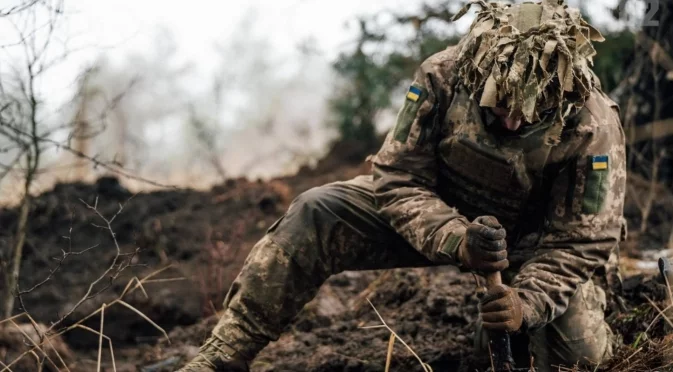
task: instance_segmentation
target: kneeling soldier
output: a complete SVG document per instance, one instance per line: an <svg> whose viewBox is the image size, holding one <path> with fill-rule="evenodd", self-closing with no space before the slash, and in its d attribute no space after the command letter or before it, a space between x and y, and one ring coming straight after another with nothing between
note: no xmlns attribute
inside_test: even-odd
<svg viewBox="0 0 673 372"><path fill-rule="evenodd" d="M394 128L373 160L373 174L314 188L297 197L284 215L254 247L225 299L225 312L198 356L180 371L247 371L247 363L285 328L330 275L346 270L367 270L447 264L484 273L502 270L505 284L494 288L481 300L480 329L527 333L531 352L540 371L550 371L553 365L595 364L611 356L613 334L604 320L605 292L591 281L595 270L604 267L624 233L623 202L625 191L625 142L616 104L600 90L600 83L590 68L595 51L590 42L603 40L601 34L583 20L578 10L566 7L561 0L545 0L541 3L508 4L477 2L482 8L462 42L427 59L416 73Z"/></svg>

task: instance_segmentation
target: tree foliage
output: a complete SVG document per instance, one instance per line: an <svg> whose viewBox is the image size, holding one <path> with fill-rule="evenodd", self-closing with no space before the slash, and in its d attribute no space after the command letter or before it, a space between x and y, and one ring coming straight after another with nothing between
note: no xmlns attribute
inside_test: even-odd
<svg viewBox="0 0 673 372"><path fill-rule="evenodd" d="M594 59L594 65L593 70L600 79L603 90L608 93L615 89L625 78L627 73L627 69L633 58L634 51L635 35L629 30L624 30L604 34L606 41L594 44L597 54Z"/></svg>
<svg viewBox="0 0 673 372"><path fill-rule="evenodd" d="M415 13L402 16L382 13L368 18L364 17L358 20L359 31L356 45L352 50L342 53L333 65L335 71L342 80L330 102L332 114L330 124L337 129L340 139L359 141L369 146L377 145L376 121L378 113L393 106L392 94L398 92L413 75L414 70L429 56L457 43L461 35L456 31L455 26L450 20L453 14L451 10L461 5L454 1L444 1L437 5L424 5ZM599 76L604 91L610 92L626 77L626 70L633 56L634 34L628 30L605 33L606 42L594 44L598 54L595 60L594 71ZM399 34L407 31L410 36L400 41ZM381 18L388 19L382 25Z"/></svg>
<svg viewBox="0 0 673 372"><path fill-rule="evenodd" d="M417 14L406 15L380 14L378 16L358 19L359 33L356 46L350 51L341 54L333 66L341 81L330 102L331 113L330 125L336 128L341 139L358 141L367 146L375 146L377 142L376 123L377 116L381 111L393 107L392 94L399 91L412 76L414 71L424 59L459 41L449 20L453 14L449 9L450 1L437 6L424 5ZM409 36L400 40L399 35L405 33ZM387 18L387 23L381 24L381 18Z"/></svg>

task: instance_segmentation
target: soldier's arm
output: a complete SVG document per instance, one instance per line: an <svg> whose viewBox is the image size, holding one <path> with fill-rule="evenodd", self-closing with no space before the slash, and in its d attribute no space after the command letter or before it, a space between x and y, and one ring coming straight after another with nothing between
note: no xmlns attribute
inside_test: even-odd
<svg viewBox="0 0 673 372"><path fill-rule="evenodd" d="M454 94L449 83L453 51L449 49L426 60L416 72L395 126L388 135L383 146L373 160L374 190L377 205L381 214L397 232L401 235L413 246L435 262L450 263L455 262L455 252L464 234L468 221L453 208L445 204L436 193L438 159L436 148L446 106Z"/></svg>
<svg viewBox="0 0 673 372"><path fill-rule="evenodd" d="M577 156L570 159L558 176L552 189L550 204L541 244L532 259L526 262L512 282L523 302L525 324L529 327L538 327L551 322L564 313L572 296L580 285L591 279L594 270L604 265L620 240L624 226L623 210L626 176L624 136L616 109L606 106L604 115L592 119L591 129L581 135L582 139L576 149Z"/></svg>

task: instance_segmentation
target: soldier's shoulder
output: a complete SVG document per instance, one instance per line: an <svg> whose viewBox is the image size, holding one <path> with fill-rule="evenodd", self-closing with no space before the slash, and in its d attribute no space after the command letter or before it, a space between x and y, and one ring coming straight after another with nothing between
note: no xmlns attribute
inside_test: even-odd
<svg viewBox="0 0 673 372"><path fill-rule="evenodd" d="M428 57L422 64L421 67L425 72L433 73L445 77L450 77L453 73L454 66L458 56L458 46L450 46L445 49Z"/></svg>
<svg viewBox="0 0 673 372"><path fill-rule="evenodd" d="M575 131L579 134L584 134L602 132L608 131L621 130L621 123L619 117L619 105L601 90L595 88L585 103L584 107L580 111L577 118Z"/></svg>
<svg viewBox="0 0 673 372"><path fill-rule="evenodd" d="M434 66L443 66L452 65L456 60L458 56L458 46L457 45L453 46L450 46L443 50L432 55L426 59L423 63Z"/></svg>
<svg viewBox="0 0 673 372"><path fill-rule="evenodd" d="M596 118L605 118L610 116L614 113L619 113L619 108L618 104L614 101L605 93L601 89L597 88L592 90L592 92L585 104L585 106L592 116Z"/></svg>
<svg viewBox="0 0 673 372"><path fill-rule="evenodd" d="M609 142L615 145L623 145L625 141L617 104L599 89L594 89L592 93L585 103L584 107L575 115L567 120L562 136L562 141L563 145L558 152L564 156L574 155L575 151L580 151L586 144Z"/></svg>

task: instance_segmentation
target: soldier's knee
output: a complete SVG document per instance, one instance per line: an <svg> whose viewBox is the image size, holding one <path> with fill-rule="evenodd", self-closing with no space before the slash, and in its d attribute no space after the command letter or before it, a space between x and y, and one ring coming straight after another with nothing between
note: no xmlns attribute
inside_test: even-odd
<svg viewBox="0 0 673 372"><path fill-rule="evenodd" d="M280 247L305 271L315 276L317 272L322 276L324 272L328 272L325 244L324 236L330 236L329 232L334 222L333 214L325 213L332 203L329 193L325 186L319 186L302 193L294 199L287 211L282 217L267 230L268 237Z"/></svg>
<svg viewBox="0 0 673 372"><path fill-rule="evenodd" d="M613 350L614 336L606 323L594 331L593 335L582 339L570 340L564 339L558 335L551 337L541 337L531 336L530 350L535 360L535 366L539 372L555 371L556 366L572 367L576 365L583 367L591 366L601 363L610 358L613 354Z"/></svg>
<svg viewBox="0 0 673 372"><path fill-rule="evenodd" d="M267 229L267 233L276 236L280 235L282 241L282 237L294 241L307 234L310 234L312 225L316 223L318 219L315 218L328 203L329 196L324 186L313 188L302 193L293 200L285 214Z"/></svg>
<svg viewBox="0 0 673 372"><path fill-rule="evenodd" d="M612 347L613 335L607 324L603 323L595 332L593 336L584 339L566 343L565 347L560 349L560 359L571 365L576 363L581 366L595 365L604 361L612 356Z"/></svg>
<svg viewBox="0 0 673 372"><path fill-rule="evenodd" d="M333 198L332 193L332 187L329 185L322 185L324 186L315 187L304 192L297 196L291 205L290 209L301 209L318 210L331 207Z"/></svg>
<svg viewBox="0 0 673 372"><path fill-rule="evenodd" d="M548 370L550 365L559 365L570 366L577 364L584 366L601 362L612 355L615 338L609 326L604 319L604 312L606 304L605 294L601 288L595 286L590 280L579 287L577 293L571 298L567 311L552 323L535 332L531 336L531 349L534 353L537 361L536 366L542 371Z"/></svg>

